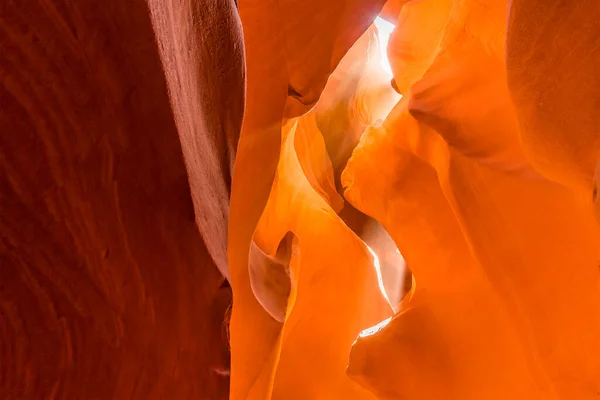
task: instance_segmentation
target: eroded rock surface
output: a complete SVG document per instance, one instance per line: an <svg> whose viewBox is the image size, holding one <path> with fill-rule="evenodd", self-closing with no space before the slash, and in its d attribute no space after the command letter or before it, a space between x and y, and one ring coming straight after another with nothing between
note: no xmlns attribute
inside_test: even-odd
<svg viewBox="0 0 600 400"><path fill-rule="evenodd" d="M0 7L0 399L225 399L228 395L228 346L222 330L231 295L218 268L227 273L225 250L230 175L244 106L244 66L240 26L233 1L106 2L69 2L57 1L5 1Z"/></svg>
<svg viewBox="0 0 600 400"><path fill-rule="evenodd" d="M238 400L385 399L503 399L593 400L600 394L599 180L598 143L599 30L600 6L596 1L492 0L302 0L185 0L116 2L6 1L0 5L0 399L226 399ZM377 15L396 25L387 46L390 73L382 64L381 34L372 23Z"/></svg>

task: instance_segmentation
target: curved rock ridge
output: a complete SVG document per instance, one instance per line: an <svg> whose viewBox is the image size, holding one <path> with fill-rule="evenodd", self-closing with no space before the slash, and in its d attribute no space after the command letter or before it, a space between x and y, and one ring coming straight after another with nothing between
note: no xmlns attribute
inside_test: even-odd
<svg viewBox="0 0 600 400"><path fill-rule="evenodd" d="M136 0L128 1L3 0L0 5L0 400L48 399L425 400L592 400L600 397L600 203L598 199L600 102L600 3L596 0L319 0Z"/></svg>
<svg viewBox="0 0 600 400"><path fill-rule="evenodd" d="M548 147L534 145L533 139L554 145L557 136L530 123L533 114L519 102L531 100L533 82L543 82L534 60L527 69L511 70L513 64L526 61L515 54L527 42L522 36L511 37L518 21L520 29L536 29L521 13L534 5L513 1L507 33L504 37L506 6L490 0L483 8L479 2L455 1L449 6L442 1L404 3L397 18L402 27L393 32L388 52L397 86L406 94L381 126L367 129L342 175L346 198L358 209L378 220L389 231L414 274L415 285L392 320L376 334L358 340L350 355L349 373L358 382L384 399L404 398L489 399L501 398L594 399L600 387L597 360L588 353L599 351L598 231L590 193L593 179L587 178L588 188L582 185L582 167L595 148L593 140L570 132L587 145L574 164L559 175ZM438 24L430 29L434 36L409 36L411 25L418 32L422 18ZM517 84L516 71L536 77L524 86ZM593 176L595 163L589 162L586 174ZM505 36L509 45L509 59L504 58ZM545 157L548 167L531 157ZM553 117L562 118L569 114L557 111ZM448 17L440 18L439 12L448 9ZM582 107L591 107L591 96ZM584 12L578 7L568 15ZM587 4L593 16L597 8ZM584 62L585 68L592 68L593 62ZM547 57L560 57L552 50Z"/></svg>
<svg viewBox="0 0 600 400"><path fill-rule="evenodd" d="M387 2L380 15L396 24L387 51L393 75L392 84L382 83L382 94L392 86L403 98L376 95L375 82L385 82L369 65L376 51L368 45L369 29L333 71L314 109L298 107L298 90L284 94L285 68L280 77L262 81L281 85L278 107L263 86L261 99L272 105L256 104L265 117L262 131L248 128L260 111L246 114L244 134L256 144L254 175L277 171L264 177L262 197L243 197L247 209L261 215L256 230L252 221L245 221L245 243L258 248L268 257L276 257L284 235L294 232L300 261L306 253L322 255L312 267L323 266L322 278L312 284L316 288L348 258L338 254L339 263L324 267L330 251L346 240L345 233L321 239L324 229L317 218L304 218L295 193L318 208L327 203L327 213L338 224L340 219L360 237L366 221L376 221L391 237L413 274L412 288L399 305L391 304L396 314L358 335L349 355L347 374L379 399L506 399L594 399L600 391L600 371L596 357L600 335L598 276L598 226L594 219L596 165L591 126L593 119L594 56L576 55L585 45L591 51L593 28L589 22L597 10L590 2L565 12L572 34L582 29L586 42L567 54L590 86L573 97L584 103L580 112L553 88L543 88L543 73L553 64L535 65L546 58L559 65L550 74L560 86L569 83L557 50L549 48L550 20L563 32L568 22L557 20L564 3L554 7L542 26L536 24L532 12L541 8L536 1L421 0ZM240 379L251 379L255 397L260 392L276 399L294 397L293 385L302 382L302 398L355 398L336 386L336 378L326 385L319 378L329 376L325 371L315 376L302 372L309 361L315 371L330 365L314 359L306 348L283 339L292 318L318 318L331 296L344 294L352 288L331 284L318 305L306 309L294 308L303 294L291 260L286 267L262 268L262 282L284 275L277 290L234 283L234 308L239 307L238 332L250 323L245 312L265 330L242 343L262 342L251 351L237 350L239 359L262 360L253 367L240 366ZM563 136L542 130L542 112L552 107ZM329 311L340 333L354 322L341 308ZM247 271L243 247L230 241L230 261L239 261L239 271ZM311 135L315 130L322 134L331 164L323 161L320 148ZM310 329L295 325L294 333L306 341L317 341ZM248 171L233 183L251 194ZM587 130L557 153L561 142L578 129ZM295 153L285 152L289 133L297 134ZM536 48L517 32L531 32L542 47ZM293 220L294 230L266 224ZM295 354L292 364L276 364L286 354ZM537 106L534 101L552 94L557 98ZM235 168L251 170L250 157ZM346 198L341 209L333 187ZM569 165L562 173L552 157ZM564 127L570 119L578 127L574 132ZM287 168L297 158L301 171ZM268 152L262 148L270 139L273 146ZM580 89L564 86L569 94ZM294 183L283 190L287 178ZM267 161L268 169L255 160Z"/></svg>

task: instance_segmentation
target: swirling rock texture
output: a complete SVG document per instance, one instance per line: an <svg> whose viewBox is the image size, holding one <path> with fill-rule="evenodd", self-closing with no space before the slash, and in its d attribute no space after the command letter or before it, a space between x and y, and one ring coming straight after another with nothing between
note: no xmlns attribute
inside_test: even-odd
<svg viewBox="0 0 600 400"><path fill-rule="evenodd" d="M7 0L0 3L0 399L227 399L228 344L222 328L232 295L219 269L226 275L226 236L231 170L243 115L245 77L241 29L234 1L90 1Z"/></svg>
<svg viewBox="0 0 600 400"><path fill-rule="evenodd" d="M0 399L225 399L240 400L381 399L472 400L516 399L583 400L600 398L600 207L598 203L600 102L600 3L593 0L338 0L176 0L116 1L4 0L0 12ZM384 51L385 35L372 23L378 15L395 26Z"/></svg>
<svg viewBox="0 0 600 400"><path fill-rule="evenodd" d="M597 56L599 4L534 1L421 0L380 3L381 16L396 25L386 49L394 79L389 84L380 79L383 71L368 67L373 54L361 40L369 35L371 16L356 12L351 23L344 20L348 12L337 12L319 28L312 24L322 14L267 6L265 2L239 2L248 60L248 101L233 181L229 258L234 299L231 329L232 361L232 399L378 398L383 399L595 399L600 392L600 344L599 239L595 213L597 81L600 68ZM359 219L374 220L388 233L412 272L412 285L399 305L389 299L390 276L380 261L393 247L369 251L374 257L350 242L368 244L366 236L346 212L349 207ZM339 41L330 39L358 26L365 32L336 67ZM319 42L298 39L302 32L319 31ZM379 304L376 287L383 280L380 290L390 309ZM382 323L356 335L378 317ZM387 96L390 86L403 98ZM330 68L318 69L324 56ZM351 279L361 275L359 288ZM327 86L321 80L331 73ZM329 157L323 158L323 141Z"/></svg>

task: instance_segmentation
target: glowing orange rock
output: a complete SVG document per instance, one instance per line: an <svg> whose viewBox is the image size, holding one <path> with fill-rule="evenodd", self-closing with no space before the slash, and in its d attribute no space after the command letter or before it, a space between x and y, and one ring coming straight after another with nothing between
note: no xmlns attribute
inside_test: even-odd
<svg viewBox="0 0 600 400"><path fill-rule="evenodd" d="M498 299L469 249L458 222L442 191L435 169L428 162L441 166L448 155L447 145L436 133L416 121L408 114L407 101L403 100L388 119L391 123L365 132L344 174L344 183L348 186L346 195L354 205L379 220L392 235L411 268L416 284L401 306L401 310L386 327L372 336L359 340L351 354L350 374L383 399L404 398L504 398L508 395L524 395L532 384L519 340L511 326L509 317ZM385 164L375 160L386 160Z"/></svg>
<svg viewBox="0 0 600 400"><path fill-rule="evenodd" d="M333 186L331 167L328 163L322 139L309 115L288 121L285 127L281 156L273 188L252 240L263 253L274 256L288 232L291 249L288 272L291 283L286 309L282 310L284 318L272 361L264 366L259 379L272 379L266 392L263 386L255 386L251 396L255 398L267 398L272 393L273 398L302 399L324 397L341 397L351 399L373 399L371 395L347 377L345 371L350 347L361 330L375 324L391 315L391 309L380 292L371 254L366 246L342 221L336 214L342 203ZM259 300L270 294L253 286L255 295ZM323 175L331 177L327 182L318 182ZM269 270L258 276L268 278ZM298 375L305 377L302 381L297 380Z"/></svg>
<svg viewBox="0 0 600 400"><path fill-rule="evenodd" d="M0 138L0 262L0 398L177 398L226 396L227 350L220 335L231 292L218 270L231 281L233 296L231 400L396 399L501 400L507 399L592 400L600 395L600 223L599 179L600 3L532 0L389 0L238 0L245 42L233 0L150 0L100 7L53 0L8 3L0 9L0 100L0 126L8 132ZM377 14L396 25L387 49L389 65L381 64L383 38L372 23ZM236 148L238 152L231 189L229 184ZM226 229L230 192L232 213ZM247 92L244 104L244 70L247 74Z"/></svg>
<svg viewBox="0 0 600 400"><path fill-rule="evenodd" d="M576 5L566 1L547 2L538 0L512 0L508 11L507 50L506 67L509 87L519 119L524 147L533 165L548 177L580 191L591 202L595 197L593 193L595 171L598 161L600 115L598 108L597 94L600 87L600 54L596 50L600 33L600 4L592 0L578 1Z"/></svg>
<svg viewBox="0 0 600 400"><path fill-rule="evenodd" d="M272 318L257 301L250 285L248 257L251 239L267 201L277 167L282 139L282 118L286 120L306 112L314 105L334 68L348 49L368 27L384 2L351 0L329 4L314 0L309 2L239 1L239 10L243 25L247 64L247 105L234 173L232 188L229 240L229 266L234 297L231 325L232 369L231 397L235 400L248 398L259 379L261 373L277 345L277 338L281 330L281 323ZM265 393L261 388L255 396L260 396ZM312 34L318 30L318 37Z"/></svg>
<svg viewBox="0 0 600 400"><path fill-rule="evenodd" d="M414 83L421 79L437 55L441 48L446 25L450 15L452 0L423 0L408 2L401 8L395 24L397 26L391 34L388 49L388 56L394 76L394 80L399 92L405 94Z"/></svg>
<svg viewBox="0 0 600 400"><path fill-rule="evenodd" d="M282 29L276 28L276 15L253 3L241 4L248 52L248 105L234 182L229 252L234 294L234 317L232 321L233 399L370 398L341 374L348 355L348 376L378 398L474 399L593 399L600 390L600 359L589 355L600 353L600 294L598 284L599 234L590 201L549 178L586 193L593 187L596 151L589 95L577 126L586 132L574 140L556 132L544 149L536 144L544 140L540 110L530 92L543 82L541 77L522 83L536 68L521 32L539 29L527 26L537 2L513 1L508 27L506 1L447 0L389 1L381 15L397 23L388 48L394 86L404 96L387 116L394 99L384 76L372 66L369 30L332 73L333 68L349 45L332 46L332 27L324 27L324 42L301 42L295 19L305 17L310 27L319 18L300 8L283 15ZM346 201L384 226L415 275L413 287L391 320L376 287L382 273L374 274L369 248L344 223L344 203L337 193L344 185ZM353 334L377 321L385 321L368 334L362 333L349 352ZM550 165L554 157L569 165L564 173ZM552 104L553 118L561 118L561 112L553 105L566 103L564 99ZM361 277L362 285L344 275L344 270ZM580 161L572 149L587 145ZM561 142L567 142L567 153L557 156ZM548 46L540 31L535 30L539 42ZM590 62L581 70L592 76ZM567 13L575 21L580 10ZM325 331L335 340L323 341ZM274 29L283 34L271 38ZM270 62L258 56L270 54ZM323 57L336 60L326 65Z"/></svg>
<svg viewBox="0 0 600 400"><path fill-rule="evenodd" d="M400 313L378 333L356 344L349 368L354 377L383 398L407 397L454 398L594 398L600 386L599 365L586 351L598 352L600 296L598 290L598 236L590 209L567 189L539 177L528 164L519 140L519 130L502 71L503 58L496 52L485 49L491 37L485 29L477 36L463 34L479 27L466 19L463 32L441 50L421 80L411 86L408 99L403 99L381 128L375 128L364 134L345 171L348 198L360 209L377 218L390 231L414 272L416 285L410 298L403 303ZM435 245L441 252L422 250L430 239L454 224L454 233ZM454 275L445 276L443 266L461 251L459 238L464 239L462 261L456 263ZM413 160L416 156L434 168L442 193L435 194L436 179L426 178L421 171L428 169ZM420 228L429 214L447 209L447 218L436 214L427 229ZM451 299L435 300L443 290L453 290ZM393 371L400 369L409 379L400 382ZM427 205L436 198L442 198L435 207ZM460 319L469 314L470 323Z"/></svg>

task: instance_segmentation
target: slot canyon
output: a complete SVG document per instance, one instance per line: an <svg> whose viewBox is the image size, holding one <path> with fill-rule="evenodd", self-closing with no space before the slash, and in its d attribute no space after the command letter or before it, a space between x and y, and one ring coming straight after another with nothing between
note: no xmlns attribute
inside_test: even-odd
<svg viewBox="0 0 600 400"><path fill-rule="evenodd" d="M600 400L600 201L596 190L600 176L600 0L0 0L0 400Z"/></svg>

